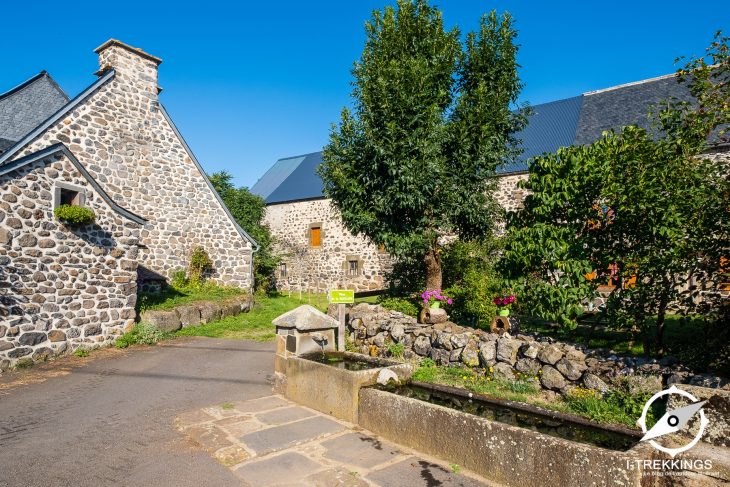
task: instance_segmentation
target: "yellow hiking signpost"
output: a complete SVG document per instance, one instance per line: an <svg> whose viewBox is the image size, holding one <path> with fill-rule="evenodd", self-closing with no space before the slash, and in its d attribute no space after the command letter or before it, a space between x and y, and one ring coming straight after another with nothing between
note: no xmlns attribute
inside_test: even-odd
<svg viewBox="0 0 730 487"><path fill-rule="evenodd" d="M349 290L345 289L343 290L330 290L328 296L328 302L331 304L350 304L354 303L354 290Z"/></svg>
<svg viewBox="0 0 730 487"><path fill-rule="evenodd" d="M337 341L337 347L338 351L345 351L345 320L346 312L345 305L354 303L354 290L341 289L339 290L330 290L328 294L328 302L331 304L338 304L338 311L339 323Z"/></svg>

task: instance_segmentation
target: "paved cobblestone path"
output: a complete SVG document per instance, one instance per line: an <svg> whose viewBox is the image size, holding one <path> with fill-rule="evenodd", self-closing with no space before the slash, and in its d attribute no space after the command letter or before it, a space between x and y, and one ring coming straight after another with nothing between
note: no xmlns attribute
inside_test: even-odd
<svg viewBox="0 0 730 487"><path fill-rule="evenodd" d="M448 465L372 437L365 431L272 395L268 378L273 368L273 344L200 338L186 338L163 342L153 347L136 347L126 350L107 349L95 352L85 360L72 357L0 377L0 487L64 486L91 487L117 486L173 487L262 486L473 486L485 484L467 474L455 474Z"/></svg>

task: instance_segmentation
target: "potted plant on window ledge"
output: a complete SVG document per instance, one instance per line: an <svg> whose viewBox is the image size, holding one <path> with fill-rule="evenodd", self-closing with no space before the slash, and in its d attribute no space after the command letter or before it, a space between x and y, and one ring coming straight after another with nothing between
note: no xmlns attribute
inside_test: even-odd
<svg viewBox="0 0 730 487"><path fill-rule="evenodd" d="M54 213L55 217L67 226L72 227L76 227L94 223L96 216L93 210L89 208L75 205L62 204L54 209Z"/></svg>

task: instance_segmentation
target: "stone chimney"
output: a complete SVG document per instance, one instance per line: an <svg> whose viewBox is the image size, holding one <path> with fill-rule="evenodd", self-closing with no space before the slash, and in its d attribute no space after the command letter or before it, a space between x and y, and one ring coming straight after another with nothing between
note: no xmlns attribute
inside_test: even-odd
<svg viewBox="0 0 730 487"><path fill-rule="evenodd" d="M158 67L162 60L141 50L114 39L110 39L95 50L99 57L100 70L96 74L101 76L110 69L114 69L116 73L116 80L134 89L134 93L149 100L149 106L151 110L157 110L158 93L161 91L157 83Z"/></svg>

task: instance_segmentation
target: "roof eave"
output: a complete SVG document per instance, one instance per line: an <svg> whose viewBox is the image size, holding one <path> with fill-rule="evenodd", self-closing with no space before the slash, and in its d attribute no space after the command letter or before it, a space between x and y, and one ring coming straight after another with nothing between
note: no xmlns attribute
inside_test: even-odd
<svg viewBox="0 0 730 487"><path fill-rule="evenodd" d="M230 220L240 235L250 242L253 247L253 252L257 252L259 249L259 245L237 222L210 181L198 160L181 134L164 106L160 102L159 106L163 115L184 147L187 153L200 173L206 183Z"/></svg>
<svg viewBox="0 0 730 487"><path fill-rule="evenodd" d="M69 159L79 172L89 183L92 187L115 212L128 219L138 224L143 225L147 223L146 219L118 205L99 184L80 162L65 144L57 143L21 158L12 161L0 167L0 176L10 173L32 163L55 155L60 153L65 155Z"/></svg>

